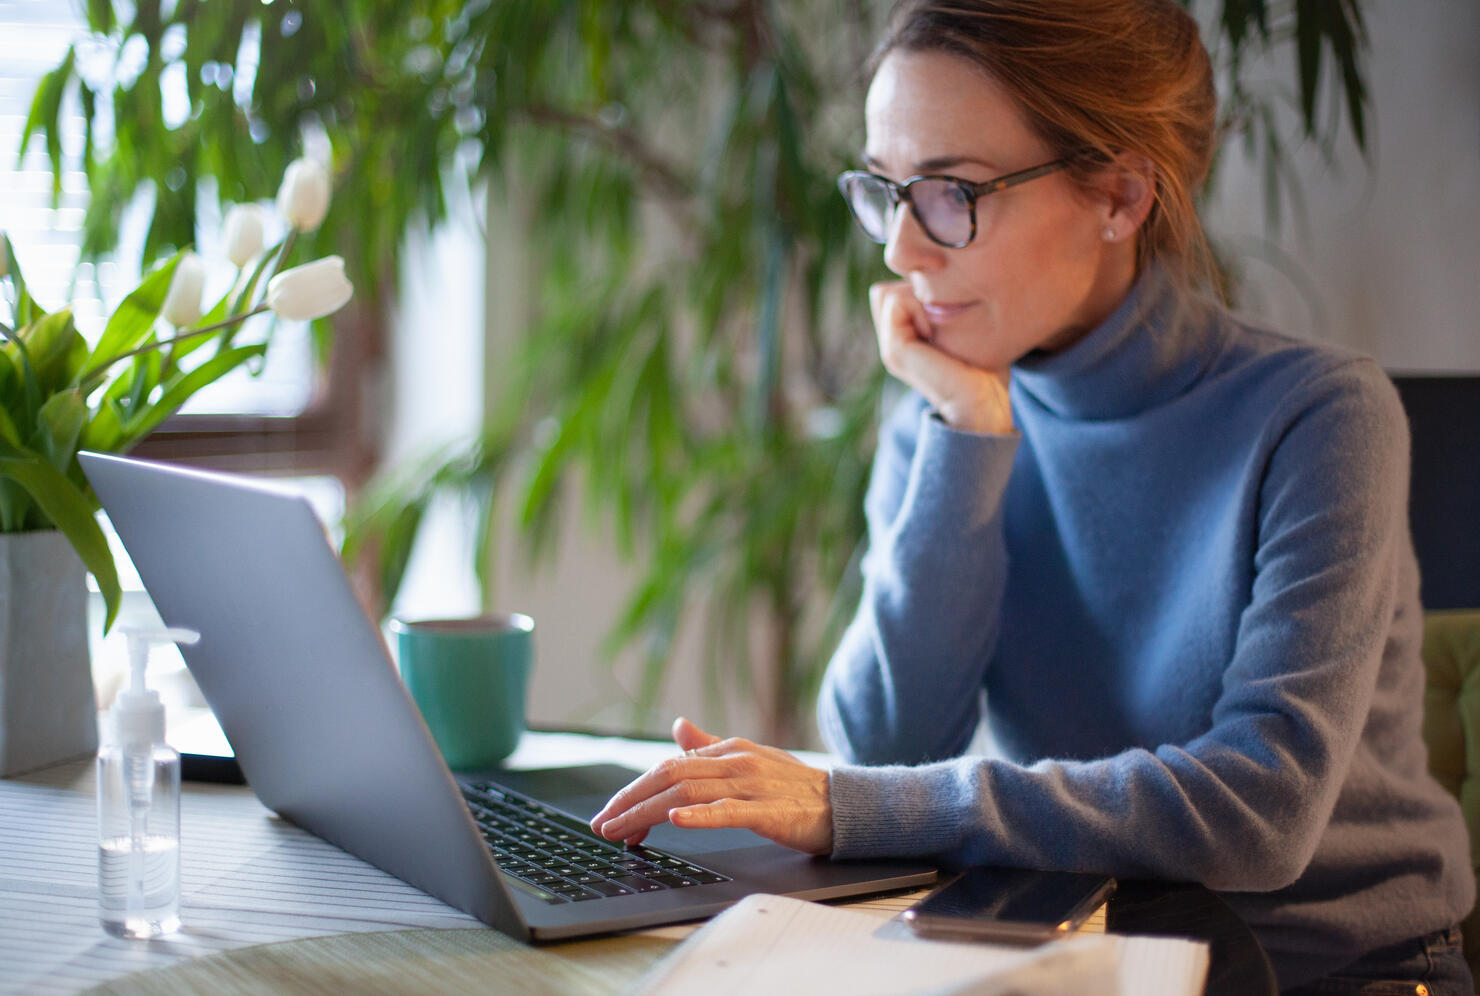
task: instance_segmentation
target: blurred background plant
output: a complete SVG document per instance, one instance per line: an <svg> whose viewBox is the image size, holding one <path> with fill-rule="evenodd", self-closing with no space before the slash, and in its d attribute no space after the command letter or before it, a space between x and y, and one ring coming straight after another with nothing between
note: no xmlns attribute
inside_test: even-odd
<svg viewBox="0 0 1480 996"><path fill-rule="evenodd" d="M108 78L85 78L74 52L40 82L25 133L45 141L59 177L58 110L67 88L76 88L87 124L84 161L92 196L85 223L85 257L114 248L121 211L140 194L154 198L144 255L153 259L193 240L201 195L227 202L257 199L300 148L331 147L341 209L315 235L314 250L340 252L373 301L394 301L397 252L411 226L437 223L472 184L511 204L521 230L489 235L517 239L530 260L532 310L525 333L489 385L491 419L477 439L409 468L393 468L353 505L344 553L374 572L387 605L400 583L427 509L437 495L461 494L481 525L468 544L479 579L488 580L501 502L510 504L525 550L537 561L550 556L563 501L583 496L590 526L607 534L640 574L606 647L639 646L645 663L633 722L648 729L680 627L698 619L706 634L703 666L710 698L752 697L772 742L801 742L820 672L856 602L862 502L881 394L864 288L884 273L876 248L857 237L831 181L861 147L862 66L888 9L877 1L776 3L772 0L400 0L284 0L262 4L89 0L88 22L116 67ZM1276 220L1295 189L1280 108L1294 107L1303 133L1334 157L1343 119L1365 149L1365 30L1359 0L1224 0L1198 5L1224 93L1224 133L1266 164L1265 209ZM1269 87L1245 71L1258 55L1290 53L1294 85ZM166 125L161 101L174 88L189 106ZM91 139L102 122L114 135L106 149Z"/></svg>

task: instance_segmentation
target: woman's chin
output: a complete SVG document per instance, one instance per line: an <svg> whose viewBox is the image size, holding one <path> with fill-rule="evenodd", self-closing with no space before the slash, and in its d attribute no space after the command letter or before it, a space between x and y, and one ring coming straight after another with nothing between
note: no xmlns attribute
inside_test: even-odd
<svg viewBox="0 0 1480 996"><path fill-rule="evenodd" d="M937 330L932 342L939 349L947 355L972 367L986 371L999 370L1009 366L1013 359L1003 355L1000 350L991 348L988 333L978 330L944 328Z"/></svg>

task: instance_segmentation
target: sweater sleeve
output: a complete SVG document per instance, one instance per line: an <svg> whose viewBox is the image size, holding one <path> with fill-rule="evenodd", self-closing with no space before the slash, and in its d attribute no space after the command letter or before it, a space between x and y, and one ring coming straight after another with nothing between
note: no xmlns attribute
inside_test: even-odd
<svg viewBox="0 0 1480 996"><path fill-rule="evenodd" d="M819 698L819 726L830 748L846 759L862 764L913 763L955 756L968 744L979 717L979 690L996 631L1006 565L1000 506L1019 437L980 435L953 430L930 412L922 397L907 395L883 426L865 504L870 548L863 562L863 593L858 610L828 667Z"/></svg>
<svg viewBox="0 0 1480 996"><path fill-rule="evenodd" d="M1406 572L1407 423L1392 386L1374 364L1354 361L1327 373L1270 419L1259 491L1253 583L1208 731L1189 742L1131 749L1103 759L1084 761L1044 759L1028 767L992 759L964 758L912 768L839 766L831 775L836 855L937 855L950 862L1091 870L1118 875L1199 881L1214 889L1260 891L1282 888L1303 873L1329 820L1368 715Z"/></svg>

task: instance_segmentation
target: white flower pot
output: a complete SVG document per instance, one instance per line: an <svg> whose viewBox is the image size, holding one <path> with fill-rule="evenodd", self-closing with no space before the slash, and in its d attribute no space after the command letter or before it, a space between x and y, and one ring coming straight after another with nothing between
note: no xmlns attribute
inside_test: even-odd
<svg viewBox="0 0 1480 996"><path fill-rule="evenodd" d="M66 538L57 531L0 534L0 778L97 751L98 728L87 635L87 596L85 568Z"/></svg>

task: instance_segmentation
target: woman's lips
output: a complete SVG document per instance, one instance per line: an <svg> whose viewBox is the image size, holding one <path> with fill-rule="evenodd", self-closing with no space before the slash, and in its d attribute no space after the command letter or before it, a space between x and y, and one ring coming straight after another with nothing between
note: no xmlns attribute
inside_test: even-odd
<svg viewBox="0 0 1480 996"><path fill-rule="evenodd" d="M924 311L932 324L939 324L947 322L973 307L972 301L964 303L932 303L923 305Z"/></svg>

